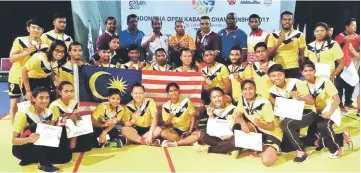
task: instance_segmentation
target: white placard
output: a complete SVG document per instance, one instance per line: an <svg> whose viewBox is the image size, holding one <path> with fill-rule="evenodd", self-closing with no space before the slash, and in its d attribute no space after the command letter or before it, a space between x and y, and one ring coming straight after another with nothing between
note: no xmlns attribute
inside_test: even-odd
<svg viewBox="0 0 361 173"><path fill-rule="evenodd" d="M344 67L344 69L340 75L341 78L347 83L352 86L356 86L358 84L359 80L358 72L357 71L355 67L353 62L351 60L351 64L347 67Z"/></svg>
<svg viewBox="0 0 361 173"><path fill-rule="evenodd" d="M315 65L316 71L315 76L321 76L325 77L330 78L330 74L331 66L330 64L316 63Z"/></svg>
<svg viewBox="0 0 361 173"><path fill-rule="evenodd" d="M207 124L207 134L211 136L219 137L224 136L229 136L233 135L232 129L233 127L233 122L230 120L226 120L211 118L209 118Z"/></svg>
<svg viewBox="0 0 361 173"><path fill-rule="evenodd" d="M332 114L330 118L339 128L341 124L341 118L342 120L341 114L338 108L332 113ZM329 111L331 107L331 103L329 99L327 103L327 104L323 111L321 112L324 113Z"/></svg>
<svg viewBox="0 0 361 173"><path fill-rule="evenodd" d="M262 145L263 147L262 140L262 135L261 133L257 133L251 132L247 134L240 130L236 130L234 131L235 137L235 146L238 147L242 148L251 149L258 151L262 151Z"/></svg>
<svg viewBox="0 0 361 173"><path fill-rule="evenodd" d="M93 128L91 119L91 115L86 115L81 117L82 119L77 121L75 126L74 122L70 119L67 119L66 123L65 127L66 126L67 137L70 138L79 136L91 133L93 132Z"/></svg>
<svg viewBox="0 0 361 173"><path fill-rule="evenodd" d="M24 101L17 104L17 106L19 111L25 111L26 108L30 106L31 106L31 102L29 101Z"/></svg>
<svg viewBox="0 0 361 173"><path fill-rule="evenodd" d="M59 145L62 131L62 127L49 125L41 123L39 123L37 124L36 133L38 133L40 135L38 140L33 144L35 145L52 147L58 147Z"/></svg>
<svg viewBox="0 0 361 173"><path fill-rule="evenodd" d="M281 97L277 97L275 101L275 103L274 114L280 117L290 118L291 119L298 120L302 120L303 113L304 107L304 101L300 101L296 100L288 99Z"/></svg>

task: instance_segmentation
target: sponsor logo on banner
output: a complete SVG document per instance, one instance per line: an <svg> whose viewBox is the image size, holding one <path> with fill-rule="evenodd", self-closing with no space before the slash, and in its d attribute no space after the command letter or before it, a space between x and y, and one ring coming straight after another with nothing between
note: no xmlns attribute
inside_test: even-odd
<svg viewBox="0 0 361 173"><path fill-rule="evenodd" d="M142 6L146 6L147 2L146 4L146 1L136 0L130 0L129 3L129 9L135 10L139 10Z"/></svg>
<svg viewBox="0 0 361 173"><path fill-rule="evenodd" d="M264 5L267 6L271 6L272 4L272 0L264 0Z"/></svg>
<svg viewBox="0 0 361 173"><path fill-rule="evenodd" d="M215 4L215 0L192 0L192 4L195 10L197 10L199 14L207 14L211 12L214 8Z"/></svg>
<svg viewBox="0 0 361 173"><path fill-rule="evenodd" d="M258 0L241 0L240 4L252 4L250 5L256 4L260 4L262 3Z"/></svg>
<svg viewBox="0 0 361 173"><path fill-rule="evenodd" d="M227 0L230 6L231 5L235 5L236 4L236 0Z"/></svg>

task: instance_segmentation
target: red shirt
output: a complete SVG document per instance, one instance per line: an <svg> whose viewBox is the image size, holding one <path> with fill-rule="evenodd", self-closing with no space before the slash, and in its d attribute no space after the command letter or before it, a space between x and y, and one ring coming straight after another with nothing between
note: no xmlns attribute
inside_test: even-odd
<svg viewBox="0 0 361 173"><path fill-rule="evenodd" d="M358 52L360 51L360 36L355 33L353 34L357 36L353 39L348 39L344 42L343 40L345 36L347 36L349 35L345 32L339 34L335 37L335 41L339 43L342 48L344 54L345 64L348 67L350 64L352 59L352 55L349 49L349 43L351 43L354 49Z"/></svg>

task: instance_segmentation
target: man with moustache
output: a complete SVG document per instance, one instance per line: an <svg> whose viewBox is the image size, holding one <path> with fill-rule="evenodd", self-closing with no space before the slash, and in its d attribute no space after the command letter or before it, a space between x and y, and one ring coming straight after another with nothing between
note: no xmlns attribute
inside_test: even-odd
<svg viewBox="0 0 361 173"><path fill-rule="evenodd" d="M66 26L67 22L65 15L59 14L60 13L55 13L53 19L54 19L53 21L54 29L45 33L41 36L42 43L47 44L49 47L51 44L55 39L63 41L66 45L68 48L71 42L72 43L73 41L71 37L66 34L65 33Z"/></svg>
<svg viewBox="0 0 361 173"><path fill-rule="evenodd" d="M116 32L116 19L112 16L110 16L106 19L105 24L106 30L103 34L99 35L96 41L96 45L97 49L101 44L108 44L113 36L117 36L118 34Z"/></svg>
<svg viewBox="0 0 361 173"><path fill-rule="evenodd" d="M155 52L156 60L155 58L156 62L153 66L152 64L152 70L159 71L169 71L173 70L172 66L168 64L167 63L167 58L168 60L166 52L163 48L158 48Z"/></svg>
<svg viewBox="0 0 361 173"><path fill-rule="evenodd" d="M251 33L248 35L247 40L247 46L248 50L247 61L250 63L257 62L258 60L255 55L254 50L255 45L260 42L264 42L267 43L267 41L269 34L261 29L259 27L261 23L260 18L257 14L253 14L249 16L249 21L248 25L249 25L251 29Z"/></svg>

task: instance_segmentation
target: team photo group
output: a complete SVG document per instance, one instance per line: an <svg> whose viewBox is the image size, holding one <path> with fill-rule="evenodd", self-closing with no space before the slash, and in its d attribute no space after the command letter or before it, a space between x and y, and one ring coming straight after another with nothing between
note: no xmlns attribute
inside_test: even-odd
<svg viewBox="0 0 361 173"><path fill-rule="evenodd" d="M329 150L328 158L335 159L342 157L343 149L353 150L353 144L349 132L335 133L334 128L339 127L343 115L350 111L356 111L359 117L359 95L356 102L352 97L357 83L353 79L350 71L356 71L359 76L360 39L356 32L357 21L353 17L344 21L344 32L337 34L333 34L333 26L321 21L315 24L312 40L306 40L304 33L294 29L294 14L286 10L279 15L280 28L267 32L261 29L262 21L258 14L249 15L248 22L251 32L247 34L237 26L237 13L230 13L226 16L226 28L216 32L212 30L212 24L210 16L202 16L199 21L200 27L195 36L185 33L185 22L179 19L172 23L162 21L160 17L155 17L148 23L153 32L146 36L138 26L138 16L130 13L126 19L127 27L122 31L116 27L118 19L109 15L104 22L105 32L97 37L95 54L85 58L87 46L75 40L65 33L68 20L65 15L58 13L54 14L53 22L54 28L49 31L44 31L44 22L38 18L31 18L24 24L29 35L17 38L13 41L9 56L12 66L9 72L8 85L10 100L9 114L13 128L12 143L12 154L21 161L19 165L23 166L38 163L38 169L47 172L60 171L54 164L65 164L72 160L73 153L86 152L96 148L110 147L119 148L128 145L147 145L157 147L193 146L196 152L227 154L236 159L243 151L250 151L254 157L258 157L264 166L270 167L286 152L296 151L292 161L300 163L313 156L306 151L306 147L314 147L316 151ZM77 72L95 68L99 76L110 68L121 73L140 72L145 82L144 74L160 72L165 76L162 89L148 89L143 82L135 82L125 87L118 79L109 87L95 90L93 85L87 86L92 93L79 91L79 80L86 78ZM102 100L84 115L78 93L101 96ZM162 25L174 25L174 34L169 37L162 33ZM160 106L150 92L163 92L166 96ZM194 88L187 81L193 76L200 78L199 87ZM124 97L127 93L130 99L125 102ZM101 94L92 92L101 90Z"/></svg>

